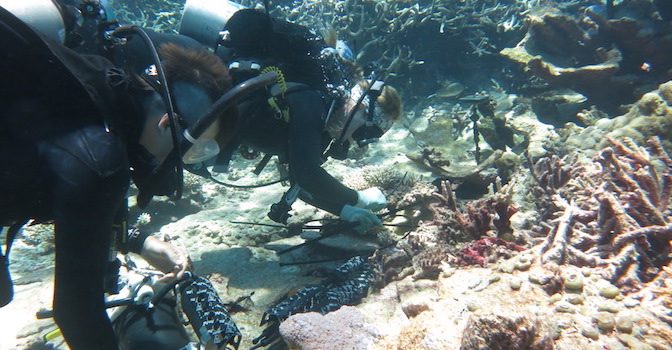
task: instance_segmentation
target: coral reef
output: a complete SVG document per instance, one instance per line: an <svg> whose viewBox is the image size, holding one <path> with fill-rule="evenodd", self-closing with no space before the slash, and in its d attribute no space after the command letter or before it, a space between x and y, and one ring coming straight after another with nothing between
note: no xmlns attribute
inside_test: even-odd
<svg viewBox="0 0 672 350"><path fill-rule="evenodd" d="M458 223L457 232L466 233L473 239L477 239L484 235L491 236L502 236L511 232L510 223L510 218L517 210L516 206L511 202L509 197L505 196L495 196L467 202L462 209L458 209L454 194L449 181L440 181L440 190L435 195L439 202L428 205L434 216L434 224L440 227L440 230L450 232L455 231L454 223Z"/></svg>
<svg viewBox="0 0 672 350"><path fill-rule="evenodd" d="M644 94L640 100L630 107L626 114L611 119L603 118L598 120L591 126L585 128L569 127L562 131L565 136L564 144L567 151L579 151L591 154L608 145L606 135L619 140L624 137L631 138L635 143L642 144L652 136L658 136L663 144L668 149L672 148L672 134L668 131L672 129L672 81L660 85L658 89Z"/></svg>
<svg viewBox="0 0 672 350"><path fill-rule="evenodd" d="M409 191L414 188L416 181L412 174L410 177L407 173L403 173L393 167L386 167L375 165L368 165L354 171L344 176L343 181L344 185L357 190L362 190L371 187L379 187L387 197L389 202L394 203L398 201Z"/></svg>
<svg viewBox="0 0 672 350"><path fill-rule="evenodd" d="M552 201L556 207L554 225L547 229L546 236L540 248L542 262L553 261L560 264L568 263L580 266L605 266L604 274L612 283L637 289L642 283L652 280L670 260L669 255L672 238L672 211L670 207L670 194L672 190L672 162L657 137L650 139L647 148L637 146L630 140L619 141L608 137L611 146L604 149L590 162L574 164L570 171L572 178L559 188Z"/></svg>
<svg viewBox="0 0 672 350"><path fill-rule="evenodd" d="M111 0L110 4L117 18L121 24L134 24L161 32L168 32L177 33L177 26L182 16L183 2L163 0L164 1L146 0Z"/></svg>
<svg viewBox="0 0 672 350"><path fill-rule="evenodd" d="M445 2L432 0L416 3L409 1L352 0L323 0L311 1L281 0L271 13L317 30L336 32L339 38L348 42L354 48L356 62L362 66L372 64L392 72L390 80L404 90L411 89L426 95L439 92L444 86L440 80L440 76L461 75L474 66L474 60L498 59L496 53L510 42L519 39L524 34L525 18L530 9L538 5L539 1L468 0L457 2ZM251 0L243 0L243 5L254 6L255 2Z"/></svg>
<svg viewBox="0 0 672 350"><path fill-rule="evenodd" d="M440 189L432 192L431 197L427 198L427 189L419 183L416 188L424 188L422 200L413 203L425 205L431 215L422 215L423 220L415 230L409 232L405 241L399 241L395 247L377 251L372 258L375 274L375 284L379 289L392 281L411 275L416 279L436 279L444 267L443 263L462 265L470 265L477 264L483 266L500 258L508 258L524 248L497 237L511 238L511 227L510 218L518 209L511 203L510 196L504 195L504 190L497 196L467 202L459 208L449 181L439 181ZM456 247L473 240L460 249Z"/></svg>
<svg viewBox="0 0 672 350"><path fill-rule="evenodd" d="M553 88L570 88L588 97L590 103L614 113L620 105L632 102L641 96L643 88L669 80L672 76L670 57L672 46L672 27L660 17L655 7L648 1L627 1L618 5L612 13L606 13L599 5L586 6L584 11L566 13L552 12L539 16L533 15L529 17L528 34L513 48L506 48L500 52L503 56L521 65L527 73L541 79ZM652 75L653 69L658 73Z"/></svg>

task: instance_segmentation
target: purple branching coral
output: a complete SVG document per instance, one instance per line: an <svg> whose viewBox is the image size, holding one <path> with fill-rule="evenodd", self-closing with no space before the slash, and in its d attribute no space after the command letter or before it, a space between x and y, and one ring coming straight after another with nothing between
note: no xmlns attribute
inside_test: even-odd
<svg viewBox="0 0 672 350"><path fill-rule="evenodd" d="M672 212L670 204L672 189L672 161L657 137L649 139L646 148L638 146L628 139L620 141L608 137L610 146L602 150L591 162L576 163L571 170L572 178L559 188L552 198L556 216L540 248L542 262L568 263L580 266L604 266L604 274L612 283L637 289L642 283L654 279L665 265L669 265L672 237Z"/></svg>

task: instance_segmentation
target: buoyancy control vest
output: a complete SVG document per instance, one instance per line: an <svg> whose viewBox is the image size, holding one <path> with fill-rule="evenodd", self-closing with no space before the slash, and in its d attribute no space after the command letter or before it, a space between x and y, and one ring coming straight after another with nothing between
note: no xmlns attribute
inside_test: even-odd
<svg viewBox="0 0 672 350"><path fill-rule="evenodd" d="M268 67L277 67L281 72L286 82L303 84L334 97L341 96L349 84L345 76L343 68L333 50L329 50L327 45L322 37L304 26L286 21L273 18L262 12L250 9L244 9L236 12L227 23L225 28L229 34L229 38L222 43L233 50L230 67L234 79L242 81L250 77L250 73L259 72Z"/></svg>

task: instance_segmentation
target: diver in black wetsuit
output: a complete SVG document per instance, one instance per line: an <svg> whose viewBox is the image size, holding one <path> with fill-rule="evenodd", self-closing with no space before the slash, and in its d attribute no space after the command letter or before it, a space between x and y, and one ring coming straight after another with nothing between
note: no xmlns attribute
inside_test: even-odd
<svg viewBox="0 0 672 350"><path fill-rule="evenodd" d="M187 127L198 119L215 99L230 87L228 72L218 59L207 52L187 51L175 46L163 48L164 66L179 119L172 121L161 96L147 80L125 72L103 57L81 55L58 43L58 36L49 37L0 6L0 148L0 225L18 227L31 219L37 222L53 222L55 230L55 255L54 318L70 348L75 350L118 349L118 345L104 306L104 279L114 241L123 241L122 249L141 253L165 272L180 275L187 269L188 260L183 252L175 251L168 245L142 234L127 236L125 225L127 212L126 197L131 177L139 190L138 203L145 206L153 195L179 196L182 181L180 161L189 155L198 158L207 150L194 146L182 155L174 151L175 138L169 125ZM197 140L207 139L218 126L212 124Z"/></svg>
<svg viewBox="0 0 672 350"><path fill-rule="evenodd" d="M379 218L372 212L384 208L386 204L385 197L378 188L356 191L345 186L321 167L325 159L324 152L331 140L337 140L341 143L363 141L372 135L358 130L370 121L370 127L376 129L374 139L383 135L401 114L401 101L395 90L386 86L382 89L380 101L387 102L371 108L371 116L368 120L369 101L376 97L368 96L362 101L356 102L368 86L355 85L350 91L343 91L345 96L335 98L323 89L303 83L288 87L279 99L288 114L282 117L277 108L268 102L269 94L261 93L239 104L240 125L237 135L240 143L265 153L277 155L288 163L290 182L300 188L298 196L304 201L339 216L346 221L357 223L356 229L362 233L381 223ZM279 47L287 36L277 35L278 31L290 32L299 30L297 25L272 19L263 12L244 8L234 13L225 25L229 35L223 45L233 50L233 62L240 60L247 62L263 62L274 55L272 51L292 49ZM274 61L271 57L269 65L281 67L290 83L294 82L291 76L317 75L318 85L321 81L323 72L303 71L313 68L306 64ZM303 33L293 36L310 43L305 46L317 43L316 49L307 54L316 56L323 55L326 45L321 46L322 40ZM236 70L231 68L232 75L236 78ZM347 120L352 111L354 115L348 123ZM272 219L286 220L287 216L276 218Z"/></svg>

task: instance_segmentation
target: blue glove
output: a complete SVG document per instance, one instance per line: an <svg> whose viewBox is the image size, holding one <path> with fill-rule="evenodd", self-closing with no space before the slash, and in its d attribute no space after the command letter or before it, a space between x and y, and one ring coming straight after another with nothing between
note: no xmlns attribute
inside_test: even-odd
<svg viewBox="0 0 672 350"><path fill-rule="evenodd" d="M361 191L357 191L358 197L358 203L354 206L361 208L369 209L374 212L382 209L386 207L387 203L386 199L384 195L380 189L376 187L372 187Z"/></svg>
<svg viewBox="0 0 672 350"><path fill-rule="evenodd" d="M354 229L360 233L365 233L373 227L378 226L382 224L381 220L370 210L356 207L349 205L344 205L340 213L340 218L345 221L358 224Z"/></svg>

